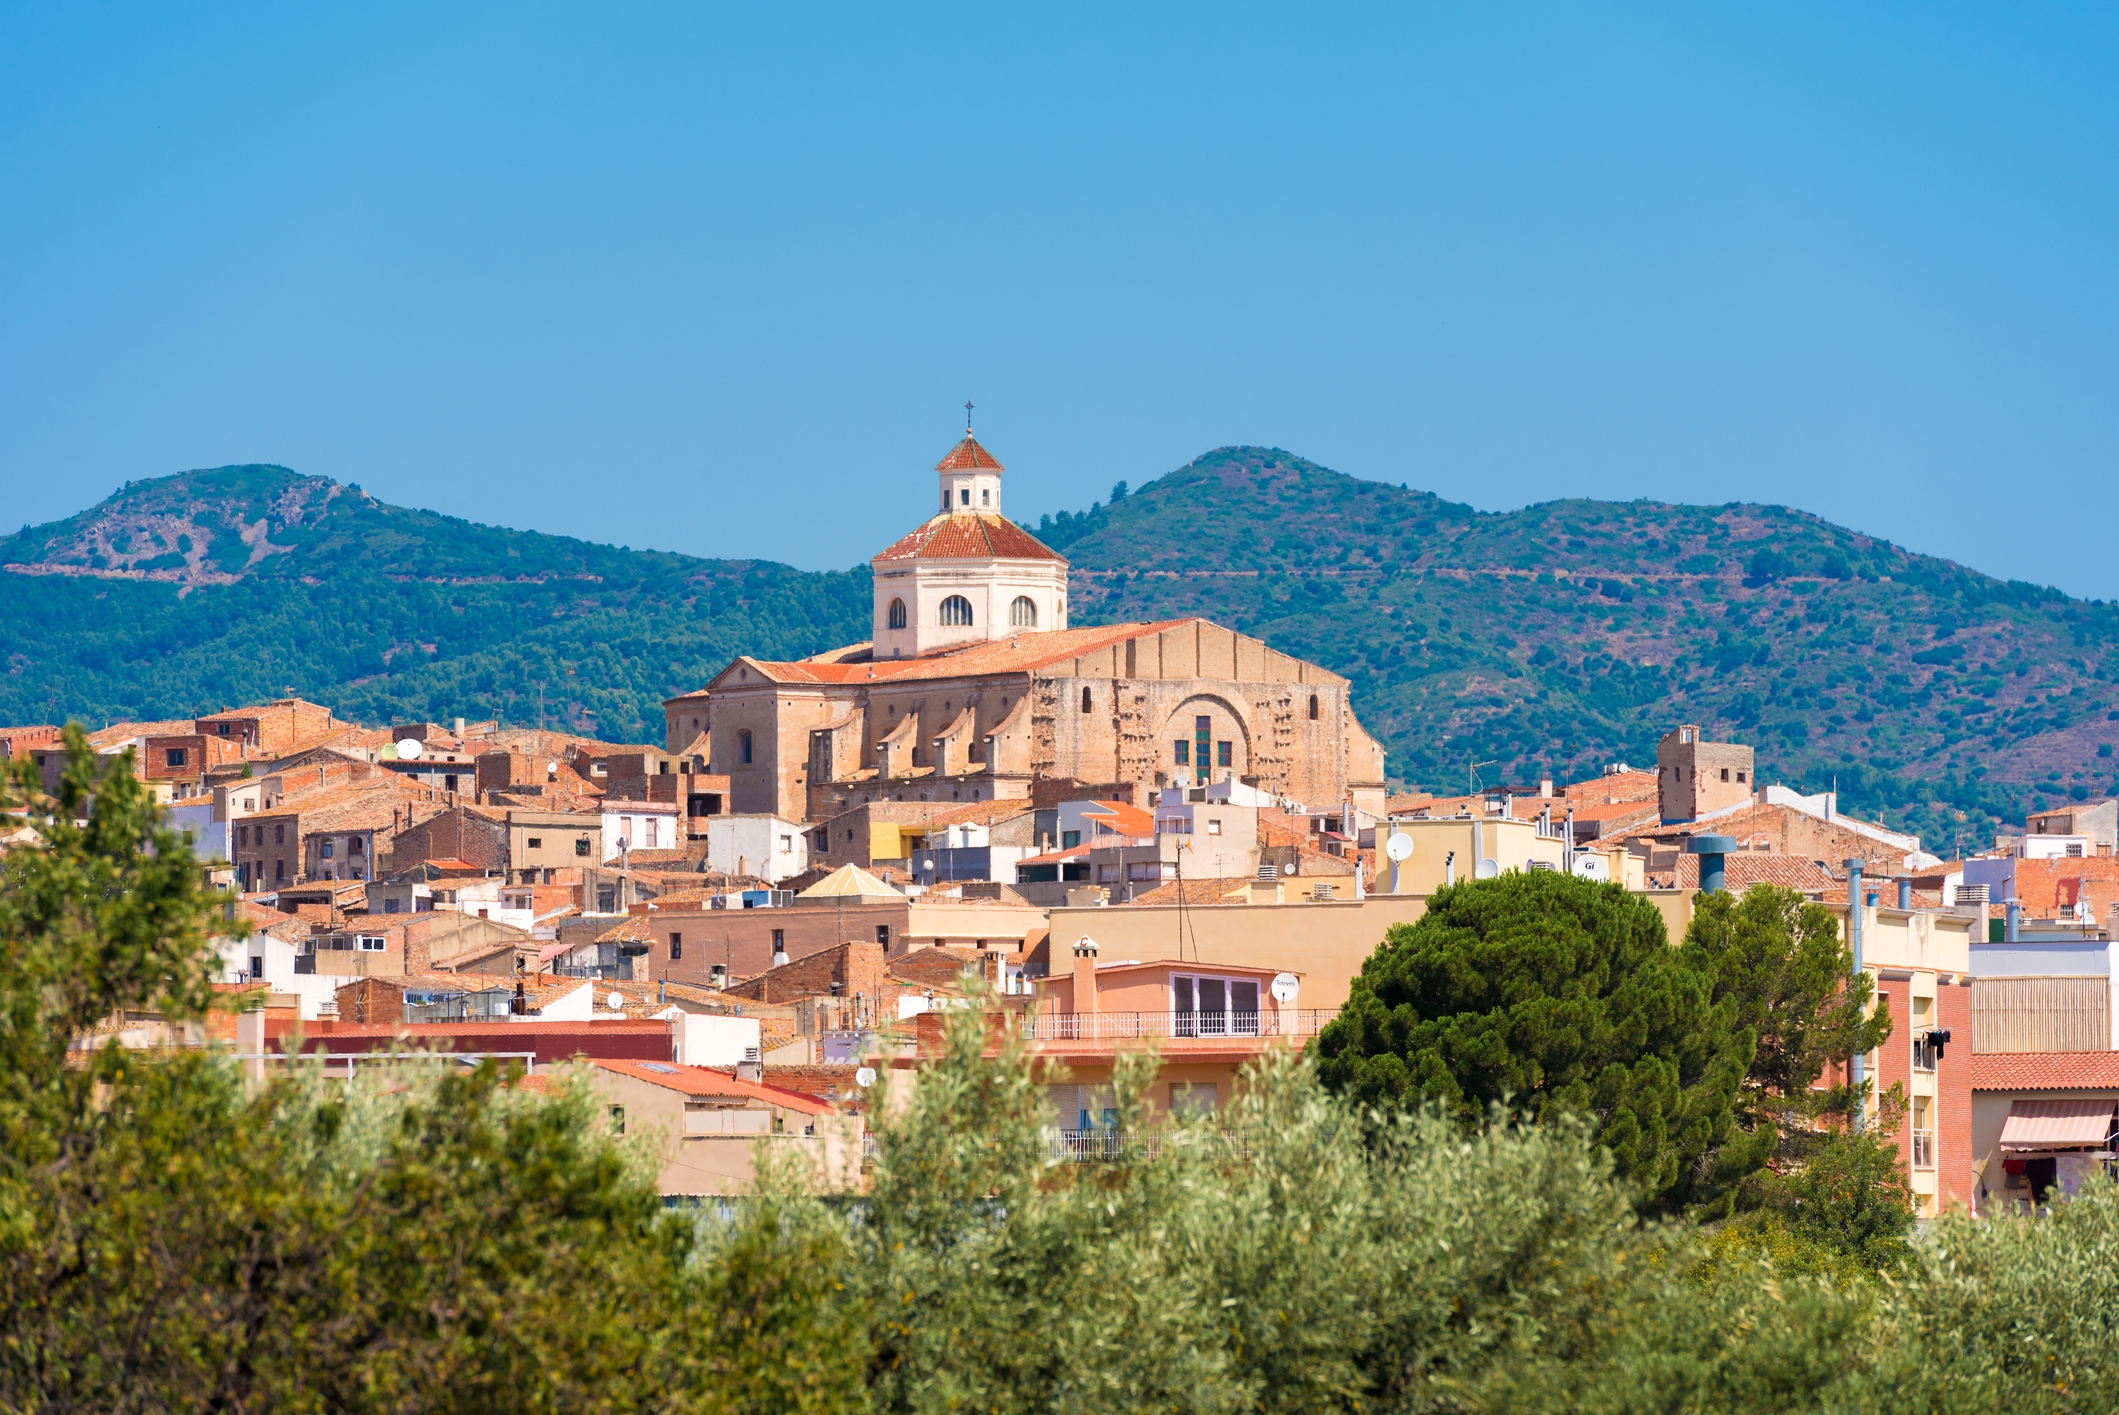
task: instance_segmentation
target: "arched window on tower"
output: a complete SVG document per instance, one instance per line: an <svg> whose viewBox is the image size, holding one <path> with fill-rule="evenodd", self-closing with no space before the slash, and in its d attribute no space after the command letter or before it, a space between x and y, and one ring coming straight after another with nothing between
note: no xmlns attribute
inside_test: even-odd
<svg viewBox="0 0 2119 1415"><path fill-rule="evenodd" d="M1310 720L1318 720L1320 715L1320 705L1318 695L1312 694L1309 699L1308 706L1308 715Z"/></svg>
<svg viewBox="0 0 2119 1415"><path fill-rule="evenodd" d="M1085 685L1081 693L1081 711L1085 714L1091 713L1093 709L1093 701L1091 689Z"/></svg>
<svg viewBox="0 0 2119 1415"><path fill-rule="evenodd" d="M887 609L887 626L891 629L902 629L907 627L908 618L905 604L902 599L893 597Z"/></svg>
<svg viewBox="0 0 2119 1415"><path fill-rule="evenodd" d="M939 621L942 626L969 626L974 623L972 605L968 599L959 595L953 595L946 598L940 606Z"/></svg>
<svg viewBox="0 0 2119 1415"><path fill-rule="evenodd" d="M753 760L753 744L752 733L748 730L738 730L738 752L740 764L751 764Z"/></svg>
<svg viewBox="0 0 2119 1415"><path fill-rule="evenodd" d="M1035 604L1028 596L1018 596L1013 600L1010 610L1010 622L1013 627L1034 628L1037 624L1037 609Z"/></svg>

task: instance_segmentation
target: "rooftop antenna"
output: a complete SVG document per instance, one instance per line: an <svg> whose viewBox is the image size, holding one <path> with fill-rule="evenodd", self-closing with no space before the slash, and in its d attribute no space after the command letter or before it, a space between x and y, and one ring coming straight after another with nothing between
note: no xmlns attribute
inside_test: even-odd
<svg viewBox="0 0 2119 1415"><path fill-rule="evenodd" d="M1498 764L1494 759L1483 762L1473 761L1468 768L1468 795L1479 794L1483 786L1483 782L1479 775L1480 770L1483 766Z"/></svg>

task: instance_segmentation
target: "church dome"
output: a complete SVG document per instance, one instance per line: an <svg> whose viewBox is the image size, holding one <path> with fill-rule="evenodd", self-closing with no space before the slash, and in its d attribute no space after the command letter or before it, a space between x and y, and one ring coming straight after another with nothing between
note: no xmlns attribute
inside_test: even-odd
<svg viewBox="0 0 2119 1415"><path fill-rule="evenodd" d="M1004 468L967 430L966 434L935 467L936 472L973 471L1002 472Z"/></svg>
<svg viewBox="0 0 2119 1415"><path fill-rule="evenodd" d="M937 515L874 557L876 562L928 559L986 558L1061 561L1065 558L1005 517L997 514L971 513L946 513Z"/></svg>

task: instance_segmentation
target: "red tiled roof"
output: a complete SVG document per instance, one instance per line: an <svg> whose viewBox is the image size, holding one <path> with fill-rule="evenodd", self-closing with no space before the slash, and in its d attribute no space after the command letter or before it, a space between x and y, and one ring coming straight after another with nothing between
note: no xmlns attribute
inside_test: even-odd
<svg viewBox="0 0 2119 1415"><path fill-rule="evenodd" d="M666 1063L656 1066L638 1062L597 1058L592 1061L596 1067L688 1095L730 1097L763 1100L780 1107L814 1115L831 1114L831 1107L811 1096L775 1087L741 1080L727 1073L703 1067L683 1066Z"/></svg>
<svg viewBox="0 0 2119 1415"><path fill-rule="evenodd" d="M1004 471L1003 467L987 450L983 448L967 430L966 434L936 466L935 471L981 470Z"/></svg>
<svg viewBox="0 0 2119 1415"><path fill-rule="evenodd" d="M1768 884L1796 889L1805 893L1824 895L1837 887L1844 898L1845 888L1813 860L1785 854L1740 852L1726 855L1724 885L1728 891L1739 894L1755 884ZM1682 853L1678 858L1675 871L1654 871L1656 881L1670 880L1668 887L1696 890L1699 886L1699 856Z"/></svg>
<svg viewBox="0 0 2119 1415"><path fill-rule="evenodd" d="M1065 558L1005 517L994 513L941 513L932 518L873 558L881 562L926 558L1005 558L1061 561Z"/></svg>
<svg viewBox="0 0 2119 1415"><path fill-rule="evenodd" d="M1143 638L1197 621L1182 619L1052 631L1034 631L914 658L866 663L775 662L746 659L738 661L756 670L768 682L837 684L872 681L921 681L997 673L1034 671L1137 638Z"/></svg>
<svg viewBox="0 0 2119 1415"><path fill-rule="evenodd" d="M2020 1053L1973 1053L1970 1058L1971 1089L1977 1091L2094 1090L2119 1090L2119 1051L2107 1051Z"/></svg>
<svg viewBox="0 0 2119 1415"><path fill-rule="evenodd" d="M1228 877L1183 880L1164 883L1131 899L1126 906L1172 906L1182 903L1189 906L1217 905L1235 898L1240 902L1248 899L1249 878Z"/></svg>

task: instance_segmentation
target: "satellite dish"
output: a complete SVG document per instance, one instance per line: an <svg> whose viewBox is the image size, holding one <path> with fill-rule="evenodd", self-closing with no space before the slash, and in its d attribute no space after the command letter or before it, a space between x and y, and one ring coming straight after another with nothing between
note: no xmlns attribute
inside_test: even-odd
<svg viewBox="0 0 2119 1415"><path fill-rule="evenodd" d="M417 760L423 753L423 743L418 739L408 738L396 742L397 755L400 760Z"/></svg>
<svg viewBox="0 0 2119 1415"><path fill-rule="evenodd" d="M1402 834L1392 834L1386 839L1385 852L1388 858L1395 862L1402 862L1410 858L1414 852L1414 843L1412 837Z"/></svg>
<svg viewBox="0 0 2119 1415"><path fill-rule="evenodd" d="M612 991L607 995L606 1002L607 1008L614 1011L622 1010L625 1000L622 994L616 991Z"/></svg>
<svg viewBox="0 0 2119 1415"><path fill-rule="evenodd" d="M1482 880L1497 878L1501 870L1497 861L1490 857L1478 860L1475 870L1475 877Z"/></svg>
<svg viewBox="0 0 2119 1415"><path fill-rule="evenodd" d="M1601 855L1583 854L1577 856L1571 870L1577 877L1600 882L1609 882L1609 864Z"/></svg>
<svg viewBox="0 0 2119 1415"><path fill-rule="evenodd" d="M1299 979L1291 973L1281 972L1275 976L1270 985L1270 992L1275 1001L1283 1005L1292 1003L1297 997L1299 990Z"/></svg>
<svg viewBox="0 0 2119 1415"><path fill-rule="evenodd" d="M1293 876L1295 873L1295 865L1292 862L1281 865L1281 874L1284 876Z"/></svg>
<svg viewBox="0 0 2119 1415"><path fill-rule="evenodd" d="M872 1086L877 1078L877 1072L873 1067L863 1066L856 1070L855 1079L857 1085L865 1089Z"/></svg>

